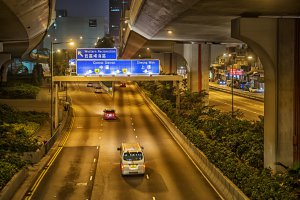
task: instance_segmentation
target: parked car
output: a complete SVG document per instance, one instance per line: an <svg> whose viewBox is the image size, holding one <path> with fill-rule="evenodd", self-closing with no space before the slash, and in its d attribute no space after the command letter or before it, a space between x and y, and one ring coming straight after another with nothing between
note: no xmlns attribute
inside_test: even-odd
<svg viewBox="0 0 300 200"><path fill-rule="evenodd" d="M239 88L245 90L249 90L250 84L250 83L246 81L242 81L241 83L240 81Z"/></svg>
<svg viewBox="0 0 300 200"><path fill-rule="evenodd" d="M249 92L256 93L263 93L264 91L264 89L263 88L251 87L249 88Z"/></svg>
<svg viewBox="0 0 300 200"><path fill-rule="evenodd" d="M93 87L93 83L92 82L88 82L87 85L87 87Z"/></svg>
<svg viewBox="0 0 300 200"><path fill-rule="evenodd" d="M95 93L102 93L103 92L103 88L100 86L96 86L95 89Z"/></svg>
<svg viewBox="0 0 300 200"><path fill-rule="evenodd" d="M219 85L226 85L226 82L224 80L218 79L217 82Z"/></svg>
<svg viewBox="0 0 300 200"><path fill-rule="evenodd" d="M114 109L106 109L102 112L104 112L103 118L106 120L113 120L117 119L117 117Z"/></svg>

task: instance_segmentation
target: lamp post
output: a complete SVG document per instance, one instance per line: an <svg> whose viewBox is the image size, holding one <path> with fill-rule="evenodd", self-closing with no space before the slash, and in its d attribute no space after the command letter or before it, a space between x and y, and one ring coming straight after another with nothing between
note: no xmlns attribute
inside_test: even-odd
<svg viewBox="0 0 300 200"><path fill-rule="evenodd" d="M51 51L50 49L50 58L51 74L51 81L50 85L51 89L50 91L51 93L50 97L51 99L50 101L51 105L50 110L51 108L51 127L50 125L51 138L53 135L53 77L54 73L53 75L54 61L54 45L61 44L67 44L74 45L74 42L53 42L51 39L50 47ZM56 105L58 100L56 96ZM57 109L55 115L57 115ZM55 125L56 127L56 122Z"/></svg>

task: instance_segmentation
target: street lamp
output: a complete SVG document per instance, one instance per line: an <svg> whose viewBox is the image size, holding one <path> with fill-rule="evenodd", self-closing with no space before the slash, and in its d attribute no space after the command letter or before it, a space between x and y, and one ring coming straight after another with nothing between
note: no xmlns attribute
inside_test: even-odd
<svg viewBox="0 0 300 200"><path fill-rule="evenodd" d="M50 89L51 94L51 98L50 96L51 100L50 99L51 107L51 124L50 128L51 127L50 131L51 133L51 138L53 135L53 72L54 64L53 66L54 60L54 49L53 51L54 45L61 44L67 44L74 45L74 42L70 41L72 42L53 42L51 39L50 48L50 58L51 74L51 84L50 82L51 91ZM58 100L56 97L56 104ZM55 123L55 129L57 123ZM57 112L54 114L57 115Z"/></svg>

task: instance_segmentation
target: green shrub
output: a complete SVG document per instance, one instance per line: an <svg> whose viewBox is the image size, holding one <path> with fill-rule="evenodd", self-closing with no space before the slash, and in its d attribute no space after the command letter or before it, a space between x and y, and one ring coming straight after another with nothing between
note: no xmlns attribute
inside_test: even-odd
<svg viewBox="0 0 300 200"><path fill-rule="evenodd" d="M204 153L213 164L217 167L247 195L250 199L288 199L290 200L297 199L296 195L299 187L300 167L295 171L293 176L286 173L273 175L270 170L263 168L263 116L259 121L253 122L241 119L242 115L239 111L234 112L232 118L232 113L225 113L204 105L203 100L205 93L194 94L187 91L182 93L179 115L176 115L175 108L175 103L172 99L162 96L163 92L157 93L157 88L163 88L164 83L159 86L159 81L152 85L147 82L140 84L144 90L150 90L145 94L151 94L150 97L154 103L160 107L191 142Z"/></svg>
<svg viewBox="0 0 300 200"><path fill-rule="evenodd" d="M21 85L17 85L6 87L0 87L0 94L1 98L14 99L35 99L40 89L41 88L28 84L19 84Z"/></svg>

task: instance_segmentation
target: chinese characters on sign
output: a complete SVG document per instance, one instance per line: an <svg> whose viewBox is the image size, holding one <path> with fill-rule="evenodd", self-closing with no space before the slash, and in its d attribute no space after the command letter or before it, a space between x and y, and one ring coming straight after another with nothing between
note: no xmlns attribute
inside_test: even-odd
<svg viewBox="0 0 300 200"><path fill-rule="evenodd" d="M79 48L77 49L76 50L76 59L79 60L97 60L110 59L114 60L117 59L117 52L116 48L94 48L86 49L88 48L82 49L83 48Z"/></svg>
<svg viewBox="0 0 300 200"><path fill-rule="evenodd" d="M159 60L108 60L103 60L99 61L83 61L77 62L77 74L80 75L123 75L134 74L138 75L153 74L159 74Z"/></svg>
<svg viewBox="0 0 300 200"><path fill-rule="evenodd" d="M80 48L76 50L77 66L76 64L77 71L77 75L125 75L134 74L138 75L149 74L159 74L159 60L154 59L150 60L117 60L117 53L115 48L98 48L82 49Z"/></svg>

